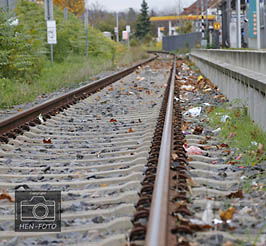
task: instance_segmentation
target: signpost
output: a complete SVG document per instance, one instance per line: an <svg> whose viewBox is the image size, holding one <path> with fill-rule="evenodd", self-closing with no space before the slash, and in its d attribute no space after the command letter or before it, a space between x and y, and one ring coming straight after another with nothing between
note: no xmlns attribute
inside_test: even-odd
<svg viewBox="0 0 266 246"><path fill-rule="evenodd" d="M45 19L47 22L47 41L49 45L50 43L51 49L51 63L53 67L53 45L57 43L56 32L56 23L54 19L53 8L53 0L46 0L44 1L45 9Z"/></svg>
<svg viewBox="0 0 266 246"><path fill-rule="evenodd" d="M85 4L84 20L85 31L86 35L86 56L88 56L88 16L89 4L89 0L85 0L84 4Z"/></svg>
<svg viewBox="0 0 266 246"><path fill-rule="evenodd" d="M130 25L127 25L126 28L127 35L128 37L127 42L128 40L128 47L130 47L130 34L131 30Z"/></svg>

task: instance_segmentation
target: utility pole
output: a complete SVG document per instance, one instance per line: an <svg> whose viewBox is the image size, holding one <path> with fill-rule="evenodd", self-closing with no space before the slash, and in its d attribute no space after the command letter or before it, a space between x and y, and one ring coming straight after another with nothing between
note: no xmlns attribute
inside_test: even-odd
<svg viewBox="0 0 266 246"><path fill-rule="evenodd" d="M64 8L64 19L67 20L68 20L68 9L66 8Z"/></svg>
<svg viewBox="0 0 266 246"><path fill-rule="evenodd" d="M197 32L201 31L200 30L200 26L199 17L199 1L201 0L197 0L197 13L196 11L197 17Z"/></svg>
<svg viewBox="0 0 266 246"><path fill-rule="evenodd" d="M201 25L202 39L204 39L205 35L204 34L205 30L204 29L204 13L203 15L204 9L204 0L201 0Z"/></svg>
<svg viewBox="0 0 266 246"><path fill-rule="evenodd" d="M256 0L256 18L257 22L256 20L257 28L257 49L261 49L261 34L260 30L261 32L260 21L260 0Z"/></svg>
<svg viewBox="0 0 266 246"><path fill-rule="evenodd" d="M116 26L115 31L116 37L116 41L119 42L119 19L118 12L116 12Z"/></svg>
<svg viewBox="0 0 266 246"><path fill-rule="evenodd" d="M236 4L237 20L237 48L241 48L241 22L240 15L241 9L240 0L236 0Z"/></svg>
<svg viewBox="0 0 266 246"><path fill-rule="evenodd" d="M179 0L179 34L181 34L182 25L181 18L181 0Z"/></svg>
<svg viewBox="0 0 266 246"><path fill-rule="evenodd" d="M54 62L53 51L53 44L56 44L56 25L54 21L53 4L53 0L46 0L44 1L45 7L45 18L47 22L47 30L48 44L50 44L51 54L51 61L52 67Z"/></svg>
<svg viewBox="0 0 266 246"><path fill-rule="evenodd" d="M88 40L88 16L89 4L88 0L85 0L84 5L85 5L84 20L85 33L86 37L86 48L85 52L87 57L88 57L88 45L89 47Z"/></svg>
<svg viewBox="0 0 266 246"><path fill-rule="evenodd" d="M208 0L205 0L205 4L206 14L206 22L205 20L206 26L206 31L205 29L206 33L206 37L208 41Z"/></svg>

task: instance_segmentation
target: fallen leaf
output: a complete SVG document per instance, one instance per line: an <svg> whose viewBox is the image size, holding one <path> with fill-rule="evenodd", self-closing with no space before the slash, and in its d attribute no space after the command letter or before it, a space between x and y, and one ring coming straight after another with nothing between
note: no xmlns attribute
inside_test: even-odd
<svg viewBox="0 0 266 246"><path fill-rule="evenodd" d="M235 111L234 113L235 117L238 117L236 118L240 117L241 114L240 111Z"/></svg>
<svg viewBox="0 0 266 246"><path fill-rule="evenodd" d="M223 144L225 143L218 145L216 145L217 149L228 148L229 148L228 144Z"/></svg>
<svg viewBox="0 0 266 246"><path fill-rule="evenodd" d="M112 91L114 90L113 87L111 87L107 90Z"/></svg>
<svg viewBox="0 0 266 246"><path fill-rule="evenodd" d="M172 155L172 160L174 160L174 161L178 159L178 155L176 153L172 153L171 157Z"/></svg>
<svg viewBox="0 0 266 246"><path fill-rule="evenodd" d="M109 121L112 123L118 122L117 121L117 120L113 118Z"/></svg>
<svg viewBox="0 0 266 246"><path fill-rule="evenodd" d="M232 152L229 150L223 150L222 153L226 155L228 155Z"/></svg>
<svg viewBox="0 0 266 246"><path fill-rule="evenodd" d="M230 199L235 198L241 198L242 200L243 196L244 198L242 190L238 190L237 192L233 192L226 196L226 197Z"/></svg>
<svg viewBox="0 0 266 246"><path fill-rule="evenodd" d="M264 145L259 143L258 147L257 152L259 155L263 155L264 153Z"/></svg>
<svg viewBox="0 0 266 246"><path fill-rule="evenodd" d="M188 128L190 124L189 123L189 122L184 121L184 122L181 128L182 131L186 131Z"/></svg>
<svg viewBox="0 0 266 246"><path fill-rule="evenodd" d="M201 145L206 144L207 144L207 140L205 138L204 140L201 140L197 143L199 144L203 144Z"/></svg>
<svg viewBox="0 0 266 246"><path fill-rule="evenodd" d="M200 135L202 133L203 129L204 128L200 126L196 126L193 131L193 134L196 135Z"/></svg>
<svg viewBox="0 0 266 246"><path fill-rule="evenodd" d="M234 211L235 213L235 208L233 207L228 208L226 211L224 211L221 209L219 209L219 214L221 219L225 222L228 220L231 220L233 217Z"/></svg>
<svg viewBox="0 0 266 246"><path fill-rule="evenodd" d="M214 106L210 106L212 107L208 107L207 112L207 114L209 114L214 111Z"/></svg>
<svg viewBox="0 0 266 246"><path fill-rule="evenodd" d="M14 198L11 197L5 189L3 189L2 192L2 194L0 194L0 200L4 200L5 199L9 200L9 202L14 202Z"/></svg>
<svg viewBox="0 0 266 246"><path fill-rule="evenodd" d="M230 241L226 241L223 245L224 246L231 246L236 245L234 243Z"/></svg>
<svg viewBox="0 0 266 246"><path fill-rule="evenodd" d="M51 138L46 139L48 140L44 139L43 138L43 143L46 144L52 144L52 142Z"/></svg>
<svg viewBox="0 0 266 246"><path fill-rule="evenodd" d="M131 127L128 132L131 133L133 132L133 129Z"/></svg>
<svg viewBox="0 0 266 246"><path fill-rule="evenodd" d="M213 146L207 146L209 145L205 146L201 146L202 149L205 150L209 150L213 148Z"/></svg>
<svg viewBox="0 0 266 246"><path fill-rule="evenodd" d="M196 187L200 185L198 184L190 178L188 178L187 180L186 178L187 184L187 185L191 187Z"/></svg>
<svg viewBox="0 0 266 246"><path fill-rule="evenodd" d="M146 90L146 94L149 95L151 94L149 90Z"/></svg>
<svg viewBox="0 0 266 246"><path fill-rule="evenodd" d="M20 108L16 111L21 112L24 110Z"/></svg>
<svg viewBox="0 0 266 246"><path fill-rule="evenodd" d="M100 187L103 188L108 186L108 184L100 184Z"/></svg>
<svg viewBox="0 0 266 246"><path fill-rule="evenodd" d="M225 164L235 165L237 162L235 161L229 161Z"/></svg>
<svg viewBox="0 0 266 246"><path fill-rule="evenodd" d="M228 137L228 138L232 138L232 137L236 136L237 133L235 132L233 132L229 134Z"/></svg>

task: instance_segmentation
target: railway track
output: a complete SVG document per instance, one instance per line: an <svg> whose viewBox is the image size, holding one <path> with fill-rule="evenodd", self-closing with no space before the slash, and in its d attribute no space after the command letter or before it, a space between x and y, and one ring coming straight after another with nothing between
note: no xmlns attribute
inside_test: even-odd
<svg viewBox="0 0 266 246"><path fill-rule="evenodd" d="M13 198L15 190L60 190L62 198L61 212L62 228L61 233L47 232L14 232L14 204L6 200L1 200L0 213L0 245L122 245L126 244L126 236L132 226L131 219L134 213L144 171L157 119L159 114L173 61L172 56L161 55L159 59L142 66L138 66L134 72L110 85L101 84L101 90L85 98L84 94L74 104L69 97L64 97L64 104L58 100L55 104L65 110L53 110L52 115L48 115L48 104L21 117L15 116L18 121L7 120L1 124L2 142L0 146L0 186ZM18 134L23 130L24 134ZM71 106L65 105L70 102Z"/></svg>
<svg viewBox="0 0 266 246"><path fill-rule="evenodd" d="M244 223L254 223L254 219L246 216L244 221L240 212L228 219L222 219L227 216L226 209L242 211L243 205L250 206L250 200L243 203L239 200L243 197L240 178L243 173L226 163L229 146L222 143L205 123L210 106L218 104L223 95L209 82L203 83L197 81L197 75L189 69L184 60L174 58L170 55L162 53L157 59L134 67L63 96L0 123L1 144L0 149L0 186L8 199L0 201L0 245L30 245L125 246L155 246L246 245L251 236L243 234L243 229L248 229L257 238L256 231L263 229L263 219L256 218L260 223L250 228ZM62 229L61 233L49 232L14 232L14 204L10 202L14 196L14 190L61 190L62 201L61 208ZM201 106L200 114L194 115L188 110ZM258 245L262 245L266 235L262 230ZM191 146L199 152L191 154L189 150ZM218 210L222 208L223 217Z"/></svg>

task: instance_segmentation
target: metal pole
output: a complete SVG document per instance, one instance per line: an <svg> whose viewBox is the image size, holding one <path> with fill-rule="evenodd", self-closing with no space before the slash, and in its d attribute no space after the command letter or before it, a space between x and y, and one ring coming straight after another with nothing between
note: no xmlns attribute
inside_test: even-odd
<svg viewBox="0 0 266 246"><path fill-rule="evenodd" d="M119 42L119 19L118 12L116 12L116 31L117 29L116 36L116 41Z"/></svg>
<svg viewBox="0 0 266 246"><path fill-rule="evenodd" d="M197 32L201 31L200 30L200 28L199 24L200 26L199 21L199 1L201 0L197 0L197 13L196 11L197 19Z"/></svg>
<svg viewBox="0 0 266 246"><path fill-rule="evenodd" d="M260 23L260 0L256 0L256 11L257 27L257 49L261 49L261 35L260 30L261 32Z"/></svg>
<svg viewBox="0 0 266 246"><path fill-rule="evenodd" d="M236 0L236 4L237 20L237 48L241 48L241 24L240 13L241 11L240 0Z"/></svg>
<svg viewBox="0 0 266 246"><path fill-rule="evenodd" d="M181 16L181 0L179 0L179 34L181 34L182 27Z"/></svg>
<svg viewBox="0 0 266 246"><path fill-rule="evenodd" d="M68 9L66 8L64 8L64 19L67 20L68 20Z"/></svg>
<svg viewBox="0 0 266 246"><path fill-rule="evenodd" d="M54 61L53 52L53 44L49 45L51 46L51 65L53 66Z"/></svg>
<svg viewBox="0 0 266 246"><path fill-rule="evenodd" d="M206 37L208 41L208 0L205 0L205 4L206 14L206 22L205 20L206 26L206 31L205 29L206 33Z"/></svg>
<svg viewBox="0 0 266 246"><path fill-rule="evenodd" d="M88 55L88 10L86 9L85 8L84 17L85 32L86 36L86 50L85 52L87 57Z"/></svg>
<svg viewBox="0 0 266 246"><path fill-rule="evenodd" d="M201 28L202 36L203 40L205 36L204 33L205 30L204 29L203 23L204 25L204 14L203 16L204 8L204 2L203 1L205 0L201 0Z"/></svg>

